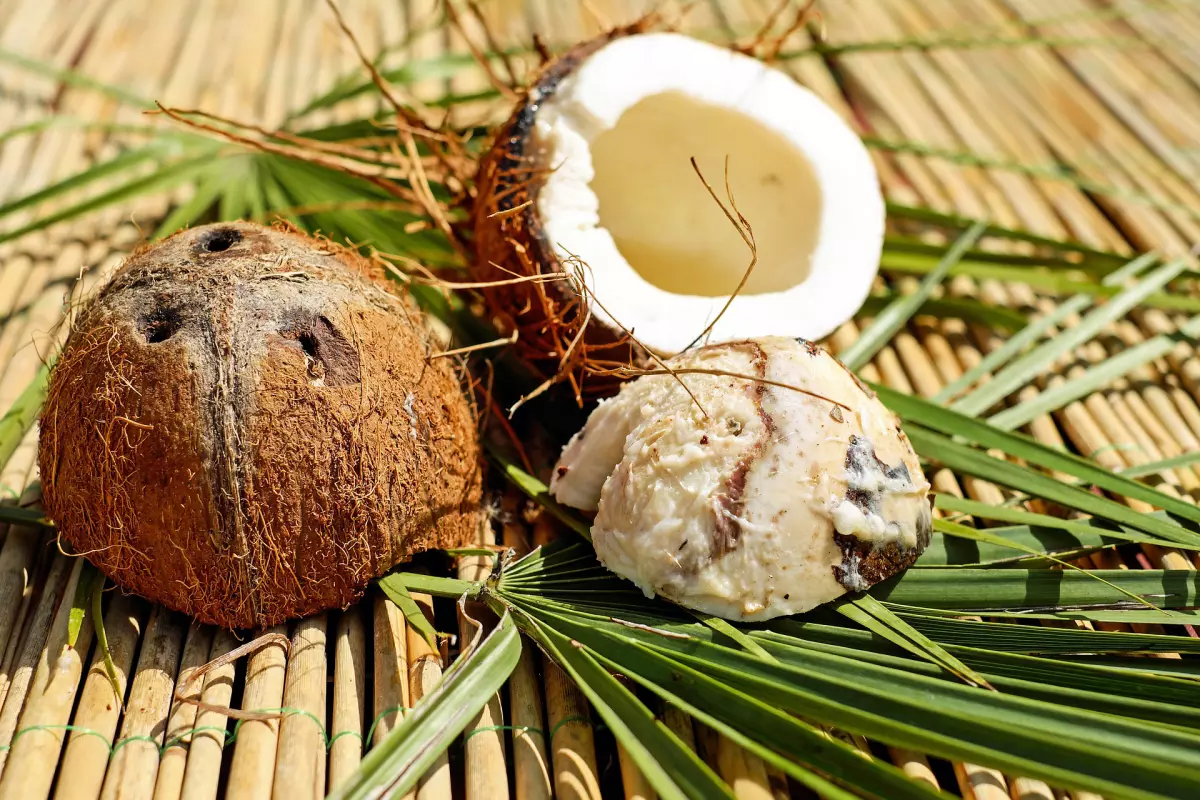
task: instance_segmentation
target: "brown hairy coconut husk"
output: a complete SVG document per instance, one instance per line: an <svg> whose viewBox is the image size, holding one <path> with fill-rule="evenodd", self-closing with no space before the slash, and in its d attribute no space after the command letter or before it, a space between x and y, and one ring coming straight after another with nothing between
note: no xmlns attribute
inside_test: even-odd
<svg viewBox="0 0 1200 800"><path fill-rule="evenodd" d="M480 462L474 415L450 358L429 358L438 346L414 303L385 290L378 268L351 251L291 230L227 222L185 231L133 255L82 312L52 372L41 423L40 460L45 506L64 540L122 587L207 622L227 627L263 626L355 601L370 580L422 550L464 546L482 524Z"/></svg>
<svg viewBox="0 0 1200 800"><path fill-rule="evenodd" d="M479 280L498 284L481 290L502 332L521 331L516 345L525 360L547 376L561 375L575 382L576 392L611 393L620 385L618 380L593 377L585 380L589 359L623 367L645 356L645 352L624 333L604 324L593 324L577 286L568 280L513 282L513 276L562 275L562 263L542 229L534 200L543 175L552 165L545 164L534 150L532 135L539 106L582 61L612 40L644 30L645 24L621 28L580 44L546 63L527 89L507 122L495 132L491 146L479 166L476 179L477 197L472 216L475 254L473 269ZM575 342L586 325L583 341Z"/></svg>
<svg viewBox="0 0 1200 800"><path fill-rule="evenodd" d="M702 340L735 341L775 334L818 341L852 318L867 297L878 270L886 211L870 153L837 112L785 73L749 55L672 32L651 30L653 19L577 45L542 68L479 164L471 219L477 279L495 284L484 289L495 321L507 333L518 331L521 354L546 376L570 380L579 395L609 393L628 364L684 352Z"/></svg>

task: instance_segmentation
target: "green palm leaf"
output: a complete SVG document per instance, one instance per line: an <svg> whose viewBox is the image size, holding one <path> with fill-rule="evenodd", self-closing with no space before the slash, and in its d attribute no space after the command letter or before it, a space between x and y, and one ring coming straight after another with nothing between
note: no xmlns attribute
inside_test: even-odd
<svg viewBox="0 0 1200 800"><path fill-rule="evenodd" d="M468 649L446 672L439 684L422 698L413 711L393 730L389 736L366 755L356 772L330 796L338 800L357 800L402 795L415 786L425 772L500 688L516 666L521 650L520 638L511 618L505 615L487 636L478 633Z"/></svg>
<svg viewBox="0 0 1200 800"><path fill-rule="evenodd" d="M636 591L593 566L595 582L585 591L572 587L585 579L577 560L585 545L569 545L518 564L510 573L525 579L511 588L504 575L492 591L501 603L510 604L601 658L651 691L667 693L778 751L784 739L760 731L764 710L754 707L751 721L743 694L771 707L893 744L994 766L1120 797L1174 796L1197 788L1189 751L1200 739L1182 728L1198 722L1190 712L1171 716L1172 729L1137 717L1130 706L1103 693L1066 688L1057 693L1047 684L1008 677L1018 664L1052 666L1046 659L953 646L958 658L976 658L997 671L997 681L1008 681L1011 692L988 692L946 680L938 666L895 656L863 659L860 648L814 648L785 634L754 635L778 663L763 660L739 647L718 645L708 627L690 622L662 604L641 604L642 613L629 620L613 613L638 601ZM1066 600L1112 601L1114 592L1092 581L1080 582L1055 572ZM1097 687L1136 687L1143 678L1110 670L1078 665ZM910 571L879 596L897 595L912 576L934 576L940 597L954 596L955 581L942 579L945 571ZM1167 697L1180 686L1156 675L1144 679ZM1035 599L1051 587L1032 576L1052 573L1035 571L1023 576L1036 582L1028 598ZM1016 603L1026 602L1025 580L1012 581L1014 570L994 571L1010 584L1022 584ZM989 570L967 570L970 586ZM572 571L573 582L557 581L559 569ZM1195 585L1179 602L1195 602Z"/></svg>

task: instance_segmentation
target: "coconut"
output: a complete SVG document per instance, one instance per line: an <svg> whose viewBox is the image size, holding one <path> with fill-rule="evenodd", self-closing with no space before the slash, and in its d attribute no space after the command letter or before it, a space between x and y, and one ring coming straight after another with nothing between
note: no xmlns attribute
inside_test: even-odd
<svg viewBox="0 0 1200 800"><path fill-rule="evenodd" d="M419 551L468 544L481 525L479 452L472 410L450 360L429 358L437 344L414 303L386 291L376 267L349 251L294 231L232 222L187 230L133 255L83 310L52 372L42 420L39 458L45 506L65 542L129 591L226 628L264 626L354 601L370 580Z"/></svg>
<svg viewBox="0 0 1200 800"><path fill-rule="evenodd" d="M624 385L616 397L602 401L564 450L553 475L550 491L562 504L597 512L591 534L598 556L608 568L638 585L648 596L659 595L687 607L731 619L753 621L806 611L852 591L861 591L911 565L930 541L932 523L928 482L894 415L842 364L820 348L803 340L771 337L710 346L690 351L666 362L674 373L644 375Z"/></svg>
<svg viewBox="0 0 1200 800"><path fill-rule="evenodd" d="M675 33L639 33L626 28L577 47L544 67L480 165L474 229L480 278L499 281L517 275L562 274L572 280L510 283L486 290L500 325L520 329L525 355L554 369L587 319L585 345L571 351L576 360L622 361L627 355L623 330L660 355L681 352L717 316L746 273L751 252L693 169L691 158L718 195L724 196L725 172L736 207L752 228L758 259L735 303L715 322L712 341L781 334L817 340L851 318L866 297L878 268L884 228L884 205L872 161L859 138L830 107L787 75L751 57Z"/></svg>

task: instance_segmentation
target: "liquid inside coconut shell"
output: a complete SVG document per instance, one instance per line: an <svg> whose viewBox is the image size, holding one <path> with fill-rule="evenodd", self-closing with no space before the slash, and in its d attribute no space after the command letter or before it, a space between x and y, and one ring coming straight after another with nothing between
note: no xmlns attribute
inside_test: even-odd
<svg viewBox="0 0 1200 800"><path fill-rule="evenodd" d="M228 627L264 626L354 601L370 580L422 550L469 544L482 524L478 443L473 414L451 360L428 358L438 348L414 304L383 289L371 265L348 251L294 232L238 222L191 229L135 254L82 312L52 373L41 425L40 463L46 509L66 542L124 588L208 622Z"/></svg>

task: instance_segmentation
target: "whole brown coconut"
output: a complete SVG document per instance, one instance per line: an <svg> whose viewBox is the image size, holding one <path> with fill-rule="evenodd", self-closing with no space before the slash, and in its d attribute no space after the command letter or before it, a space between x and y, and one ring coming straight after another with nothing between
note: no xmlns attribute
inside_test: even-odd
<svg viewBox="0 0 1200 800"><path fill-rule="evenodd" d="M293 231L232 222L188 230L133 255L81 314L51 375L41 426L39 461L46 509L66 542L127 590L226 628L261 626L353 602L371 579L422 550L464 545L481 525L479 452L472 411L449 359L429 359L436 343L414 304L385 290L374 265L343 249Z"/></svg>

